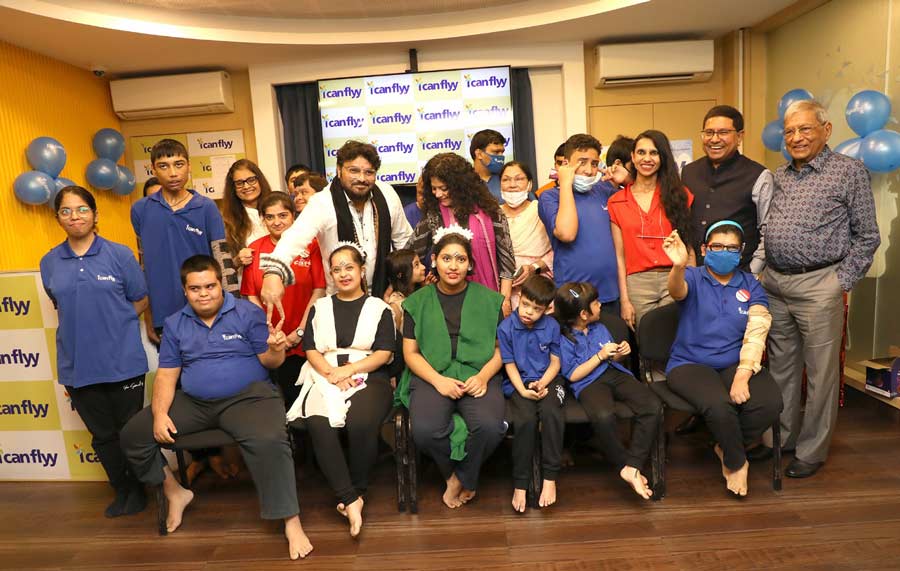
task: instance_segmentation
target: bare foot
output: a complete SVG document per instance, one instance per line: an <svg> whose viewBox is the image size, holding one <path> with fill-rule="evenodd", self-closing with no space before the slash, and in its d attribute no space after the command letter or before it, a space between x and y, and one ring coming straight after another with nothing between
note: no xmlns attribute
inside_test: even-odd
<svg viewBox="0 0 900 571"><path fill-rule="evenodd" d="M648 486L648 481L640 472L637 468L626 465L620 472L620 477L628 483L633 488L636 493L644 499L649 499L652 495L652 491Z"/></svg>
<svg viewBox="0 0 900 571"><path fill-rule="evenodd" d="M477 492L473 490L468 490L464 489L460 491L458 498L462 504L465 504L471 500L475 497Z"/></svg>
<svg viewBox="0 0 900 571"><path fill-rule="evenodd" d="M526 490L522 489L515 488L511 503L514 510L519 513L524 513L525 511L527 501L526 498Z"/></svg>
<svg viewBox="0 0 900 571"><path fill-rule="evenodd" d="M552 480L548 480L544 479L542 486L542 491L539 500L539 507L545 507L550 506L556 502L556 482Z"/></svg>
<svg viewBox="0 0 900 571"><path fill-rule="evenodd" d="M724 460L724 453L717 443L714 449L721 462L723 476L726 481L726 485L727 489L736 495L743 497L747 495L748 491L748 482L749 462L745 460L743 466L737 470L732 470L726 467Z"/></svg>
<svg viewBox="0 0 900 571"><path fill-rule="evenodd" d="M362 511L364 504L364 499L360 496L353 502L346 506L342 503L337 504L337 511L342 515L348 519L350 526L350 536L354 538L358 536L361 530L363 520L362 519Z"/></svg>
<svg viewBox="0 0 900 571"><path fill-rule="evenodd" d="M243 463L239 447L231 445L223 448L222 457L224 460L224 469L227 475L232 478L236 477L239 473Z"/></svg>
<svg viewBox="0 0 900 571"><path fill-rule="evenodd" d="M173 532L181 525L184 511L194 498L194 493L191 491L182 487L175 479L169 470L166 470L166 477L163 484L165 490L163 490L168 502L168 513L166 521L166 526L169 533Z"/></svg>
<svg viewBox="0 0 900 571"><path fill-rule="evenodd" d="M299 517L296 515L289 518L285 519L285 536L289 543L289 555L291 560L295 560L299 558L305 558L313 549L312 545L302 528Z"/></svg>
<svg viewBox="0 0 900 571"><path fill-rule="evenodd" d="M228 479L230 476L224 457L220 455L213 455L208 458L209 464L211 468L217 475L223 479Z"/></svg>
<svg viewBox="0 0 900 571"><path fill-rule="evenodd" d="M462 485L454 472L446 482L447 486L442 498L442 499L446 506L452 509L460 507L463 502L461 502L459 496L462 489Z"/></svg>
<svg viewBox="0 0 900 571"><path fill-rule="evenodd" d="M570 449L564 448L562 452L561 459L561 465L563 468L567 467L571 467L575 466L575 463L573 455Z"/></svg>
<svg viewBox="0 0 900 571"><path fill-rule="evenodd" d="M193 460L186 470L186 478L187 482L186 485L191 485L200 474L206 469L207 465L205 461L199 460ZM184 485L186 484L182 483Z"/></svg>

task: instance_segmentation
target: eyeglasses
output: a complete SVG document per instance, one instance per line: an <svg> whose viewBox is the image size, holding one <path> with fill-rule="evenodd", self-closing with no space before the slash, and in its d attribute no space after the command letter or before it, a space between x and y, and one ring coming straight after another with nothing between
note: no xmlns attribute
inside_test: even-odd
<svg viewBox="0 0 900 571"><path fill-rule="evenodd" d="M87 206L80 206L74 209L66 207L58 209L58 216L65 218L70 217L74 213L78 217L85 217L92 212L91 208Z"/></svg>
<svg viewBox="0 0 900 571"><path fill-rule="evenodd" d="M376 171L373 169L361 169L357 167L346 167L345 170L351 175L355 177L362 175L366 178L374 178L376 175Z"/></svg>
<svg viewBox="0 0 900 571"><path fill-rule="evenodd" d="M714 252L720 252L725 251L731 253L741 253L743 246L733 245L727 245L719 243L712 243L707 245L707 249Z"/></svg>
<svg viewBox="0 0 900 571"><path fill-rule="evenodd" d="M721 139L723 139L728 136L732 133L736 133L738 131L735 129L725 129L715 130L707 129L700 132L702 138L708 140L712 139L717 136Z"/></svg>
<svg viewBox="0 0 900 571"><path fill-rule="evenodd" d="M516 177L503 177L501 180L501 184L507 184L515 183L519 185L527 183L527 176L518 176Z"/></svg>
<svg viewBox="0 0 900 571"><path fill-rule="evenodd" d="M801 137L807 138L818 127L825 124L823 123L816 125L807 125L796 128L786 129L783 132L783 136L785 140L789 140L793 138L796 133L800 133Z"/></svg>
<svg viewBox="0 0 900 571"><path fill-rule="evenodd" d="M235 188L240 188L254 186L258 183L258 176L252 176L245 179L237 179L233 180Z"/></svg>

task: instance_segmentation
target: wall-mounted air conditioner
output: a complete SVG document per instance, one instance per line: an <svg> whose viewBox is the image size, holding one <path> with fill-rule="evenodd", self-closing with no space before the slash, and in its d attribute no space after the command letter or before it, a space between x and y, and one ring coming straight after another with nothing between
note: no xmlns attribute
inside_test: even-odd
<svg viewBox="0 0 900 571"><path fill-rule="evenodd" d="M599 45L595 48L596 62L596 87L600 88L620 86L705 81L709 79L714 69L714 42L710 40L700 40L604 45Z"/></svg>
<svg viewBox="0 0 900 571"><path fill-rule="evenodd" d="M140 119L200 115L233 112L234 106L230 75L223 71L115 80L110 82L110 88L114 110L121 119Z"/></svg>

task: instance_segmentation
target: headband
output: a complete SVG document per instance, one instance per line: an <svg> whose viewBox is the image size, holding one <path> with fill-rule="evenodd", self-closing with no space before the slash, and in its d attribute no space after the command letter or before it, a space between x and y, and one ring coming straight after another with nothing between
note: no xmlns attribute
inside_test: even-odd
<svg viewBox="0 0 900 571"><path fill-rule="evenodd" d="M743 238L744 231L741 225L737 222L730 220L722 220L713 224L708 228L706 232L704 241L708 240L711 233L717 228L728 225L733 226L739 229Z"/></svg>
<svg viewBox="0 0 900 571"><path fill-rule="evenodd" d="M359 253L364 264L367 258L366 254L363 250L360 245L354 242L348 241L341 241L336 244L334 249L332 250L332 254L337 250L344 247L349 247L355 250Z"/></svg>
<svg viewBox="0 0 900 571"><path fill-rule="evenodd" d="M433 243L436 244L446 236L451 234L455 234L463 237L466 241L470 242L473 240L474 236L471 231L456 224L454 224L446 227L440 228L434 232Z"/></svg>

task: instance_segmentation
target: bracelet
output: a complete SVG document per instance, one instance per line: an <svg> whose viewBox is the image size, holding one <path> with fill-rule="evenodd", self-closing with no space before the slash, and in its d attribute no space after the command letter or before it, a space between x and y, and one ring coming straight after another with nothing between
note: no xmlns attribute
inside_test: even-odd
<svg viewBox="0 0 900 571"><path fill-rule="evenodd" d="M599 352L597 353L595 353L595 357L597 357L599 363L603 364L603 359L601 359Z"/></svg>

